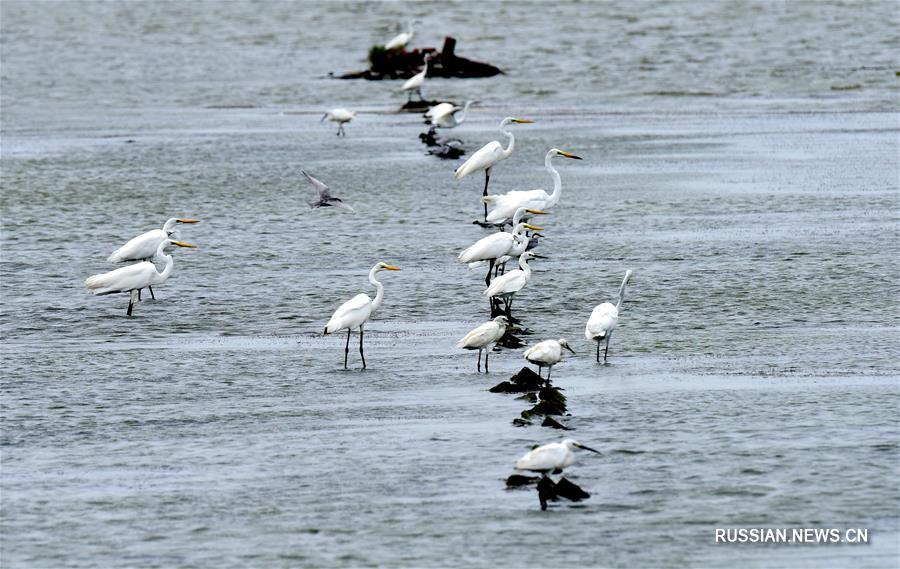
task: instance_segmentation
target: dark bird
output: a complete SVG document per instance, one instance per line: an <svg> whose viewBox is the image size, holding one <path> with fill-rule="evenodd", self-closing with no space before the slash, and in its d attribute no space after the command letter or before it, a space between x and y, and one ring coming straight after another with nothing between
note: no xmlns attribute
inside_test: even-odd
<svg viewBox="0 0 900 569"><path fill-rule="evenodd" d="M319 200L308 203L313 208L332 206L348 210L354 212L353 208L344 202L341 198L333 197L328 186L319 180L315 178L306 172L301 170L302 173L315 188L318 193Z"/></svg>

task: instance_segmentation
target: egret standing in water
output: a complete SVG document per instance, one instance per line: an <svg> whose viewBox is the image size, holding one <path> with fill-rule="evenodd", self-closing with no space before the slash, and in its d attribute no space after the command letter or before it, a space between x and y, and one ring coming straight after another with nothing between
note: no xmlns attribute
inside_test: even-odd
<svg viewBox="0 0 900 569"><path fill-rule="evenodd" d="M94 275L85 279L85 285L88 290L95 295L104 295L122 292L131 293L126 315L132 316L133 306L138 297L138 292L142 289L154 285L162 284L171 276L174 267L173 258L163 252L168 243L180 247L196 248L196 245L170 239L167 239L159 243L154 256L165 262L164 270L159 272L153 262L145 261L123 267L106 273Z"/></svg>
<svg viewBox="0 0 900 569"><path fill-rule="evenodd" d="M536 447L516 461L515 466L516 470L527 470L540 473L544 476L548 476L552 473L558 473L575 463L574 449L581 449L600 454L599 451L581 444L573 439L565 439L558 443L552 443Z"/></svg>
<svg viewBox="0 0 900 569"><path fill-rule="evenodd" d="M344 124L352 121L355 117L357 113L343 108L335 108L325 113L320 121L321 123L327 119L333 122L337 122L339 125L337 132L337 136L346 136L344 128Z"/></svg>
<svg viewBox="0 0 900 569"><path fill-rule="evenodd" d="M511 217L518 208L525 207L545 210L553 207L559 202L562 187L560 175L552 165L551 160L554 156L560 156L572 159L581 160L581 158L573 154L554 148L545 155L545 167L551 175L554 184L552 194L542 189L530 190L516 190L498 195L485 195L482 199L486 208L489 203L495 207L486 215L485 220L489 223L499 223Z"/></svg>
<svg viewBox="0 0 900 569"><path fill-rule="evenodd" d="M473 154L473 155L454 171L455 179L461 179L468 175L481 171L485 172L485 183L483 196L487 196L490 175L493 167L510 156L514 150L515 144L515 138L513 133L505 128L509 124L525 124L535 122L530 120L507 117L500 122L499 130L508 137L508 146L504 150L499 141L491 141ZM484 203L484 216L487 221L487 204Z"/></svg>
<svg viewBox="0 0 900 569"><path fill-rule="evenodd" d="M424 99L421 93L421 88L427 75L428 69L428 64L432 57L432 54L428 53L424 58L424 64L422 70L408 79L401 87L401 91L406 91L408 95L408 102L411 102L412 94L414 92L418 94L420 100L424 100Z"/></svg>
<svg viewBox="0 0 900 569"><path fill-rule="evenodd" d="M482 294L491 298L501 298L506 304L506 314L508 318L511 317L511 306L513 296L523 288L529 282L531 275L531 269L526 262L535 256L533 253L526 251L519 256L519 268L509 272L494 279L488 287Z"/></svg>
<svg viewBox="0 0 900 569"><path fill-rule="evenodd" d="M627 284L634 272L628 269L621 284L616 305L606 302L596 306L593 310L586 325L585 332L586 339L595 341L597 345L596 360L599 364L600 343L605 341L604 357L603 362L606 364L610 339L613 331L617 327L619 312L627 292Z"/></svg>
<svg viewBox="0 0 900 569"><path fill-rule="evenodd" d="M461 252L458 257L459 262L468 263L480 261L489 261L489 266L484 285L489 286L492 271L496 261L501 258L512 254L519 255L526 250L528 239L521 233L526 230L540 231L545 228L525 223L519 222L508 232L500 232L492 234L481 239ZM544 214L539 210L526 210L521 211L536 214Z"/></svg>
<svg viewBox="0 0 900 569"><path fill-rule="evenodd" d="M124 245L116 250L107 258L107 262L116 263L134 261L148 261L155 255L160 243L178 235L176 224L194 224L200 221L195 219L175 218L169 218L161 229L151 230L133 238ZM155 301L155 296L152 287L148 286L151 296ZM140 301L140 291L138 291L138 298Z"/></svg>
<svg viewBox="0 0 900 569"><path fill-rule="evenodd" d="M540 378L543 366L548 366L548 375L546 379L549 382L553 366L562 359L562 348L567 348L573 355L575 353L565 339L561 338L557 340L547 340L540 342L529 348L524 353L524 358L532 364L538 365Z"/></svg>
<svg viewBox="0 0 900 569"><path fill-rule="evenodd" d="M457 342L456 347L469 350L478 349L478 359L477 370L481 372L481 351L485 350L485 373L489 373L488 364L488 357L491 350L496 343L502 338L505 333L509 323L507 318L501 315L473 329Z"/></svg>
<svg viewBox="0 0 900 569"><path fill-rule="evenodd" d="M346 328L348 332L345 350L344 369L347 369L350 337L352 329L359 327L360 337L359 350L364 370L366 368L363 347L364 324L369 318L381 305L383 301L384 291L383 285L375 277L377 273L383 270L397 271L401 268L379 261L370 271L368 279L376 288L377 292L374 300L364 293L359 294L341 305L334 313L326 325L324 331L325 335L339 331Z"/></svg>

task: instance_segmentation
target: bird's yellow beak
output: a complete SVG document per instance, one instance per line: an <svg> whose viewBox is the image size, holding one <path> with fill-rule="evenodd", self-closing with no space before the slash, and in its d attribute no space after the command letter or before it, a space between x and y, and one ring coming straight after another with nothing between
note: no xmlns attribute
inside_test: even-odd
<svg viewBox="0 0 900 569"><path fill-rule="evenodd" d="M171 244L181 247L190 248L198 248L198 246L193 244L188 243L179 241L171 240Z"/></svg>
<svg viewBox="0 0 900 569"><path fill-rule="evenodd" d="M527 214L528 213L540 215L544 214L548 214L549 213L541 210L533 209L526 209Z"/></svg>
<svg viewBox="0 0 900 569"><path fill-rule="evenodd" d="M528 229L534 231L540 231L545 230L543 229L545 228L536 226L529 224L526 223L524 226Z"/></svg>
<svg viewBox="0 0 900 569"><path fill-rule="evenodd" d="M569 158L574 159L582 160L582 158L571 153L563 151L559 151L559 155Z"/></svg>
<svg viewBox="0 0 900 569"><path fill-rule="evenodd" d="M526 124L533 123L536 121L526 119L522 119L514 118L511 122L519 124Z"/></svg>
<svg viewBox="0 0 900 569"><path fill-rule="evenodd" d="M383 268L386 270L396 271L400 271L402 269L401 268L396 266L385 264L384 263Z"/></svg>
<svg viewBox="0 0 900 569"><path fill-rule="evenodd" d="M191 219L177 219L176 221L179 223L186 224L190 224L197 223L201 220Z"/></svg>

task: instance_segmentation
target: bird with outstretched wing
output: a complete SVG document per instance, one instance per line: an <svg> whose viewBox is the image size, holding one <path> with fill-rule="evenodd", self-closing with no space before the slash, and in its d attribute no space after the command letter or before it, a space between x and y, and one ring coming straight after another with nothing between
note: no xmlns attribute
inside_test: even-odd
<svg viewBox="0 0 900 569"><path fill-rule="evenodd" d="M347 210L351 212L356 212L353 208L347 204L340 198L332 196L329 188L326 184L312 176L305 171L301 170L302 173L315 188L318 194L318 200L309 202L309 205L313 208L332 206Z"/></svg>

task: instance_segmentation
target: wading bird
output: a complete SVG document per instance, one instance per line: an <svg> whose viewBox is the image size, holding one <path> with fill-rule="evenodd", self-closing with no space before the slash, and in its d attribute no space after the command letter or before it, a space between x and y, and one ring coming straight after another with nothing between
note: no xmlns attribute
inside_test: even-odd
<svg viewBox="0 0 900 569"><path fill-rule="evenodd" d="M151 230L133 238L124 245L115 251L107 258L108 262L116 263L132 261L148 261L155 255L159 245L168 239L178 237L178 232L175 226L179 224L192 224L200 222L195 219L169 218L161 229ZM155 301L155 295L152 287L147 286L151 296ZM138 291L138 300L140 300L140 291Z"/></svg>
<svg viewBox="0 0 900 569"><path fill-rule="evenodd" d="M562 359L562 347L567 348L573 355L575 353L565 339L561 338L557 340L547 340L540 342L529 348L524 353L524 358L531 363L539 367L539 376L540 378L543 366L548 366L548 375L546 379L549 382L553 366Z"/></svg>
<svg viewBox="0 0 900 569"><path fill-rule="evenodd" d="M448 103L442 103L430 109L426 116L430 118L430 122L435 126L439 128L454 128L460 125L466 120L468 111L470 106L476 102L467 100L463 107L455 106ZM458 111L462 111L459 116L455 115Z"/></svg>
<svg viewBox="0 0 900 569"><path fill-rule="evenodd" d="M581 449L600 454L600 452L584 445L572 439L565 439L558 443L551 443L535 448L517 460L514 467L519 470L527 470L540 473L545 477L552 473L558 473L575 463L574 449Z"/></svg>
<svg viewBox="0 0 900 569"><path fill-rule="evenodd" d="M408 95L408 102L411 102L412 94L414 92L418 94L420 100L424 100L421 92L421 88L427 75L428 69L428 64L432 57L430 53L424 57L424 64L422 70L408 79L401 87L400 91L406 91Z"/></svg>
<svg viewBox="0 0 900 569"><path fill-rule="evenodd" d="M613 331L617 327L619 312L627 292L627 284L634 272L628 269L621 284L616 305L607 302L597 305L593 310L586 325L585 332L586 339L595 341L597 346L596 360L599 364L600 343L605 341L604 357L603 362L605 363L607 359L610 338Z"/></svg>
<svg viewBox="0 0 900 569"><path fill-rule="evenodd" d="M477 370L481 372L481 351L485 350L485 373L489 373L488 364L488 356L494 345L502 338L506 331L509 322L505 316L501 315L473 329L457 342L456 347L469 350L478 350L478 359Z"/></svg>
<svg viewBox="0 0 900 569"><path fill-rule="evenodd" d="M330 190L328 186L301 169L301 172L313 186L318 193L319 199L308 203L313 208L332 206L354 212L353 208L347 204L340 198L334 197L330 194Z"/></svg>
<svg viewBox="0 0 900 569"><path fill-rule="evenodd" d="M489 223L501 223L512 216L519 207L526 207L544 210L549 209L557 204L561 196L561 178L556 169L552 166L551 160L555 155L578 160L582 159L573 154L555 148L548 151L545 157L545 166L553 179L553 192L549 193L542 189L530 190L516 190L498 195L486 195L481 198L487 208L488 204L494 205L492 209L485 217L485 221Z"/></svg>
<svg viewBox="0 0 900 569"><path fill-rule="evenodd" d="M413 37L414 35L414 29L413 27L416 22L410 21L407 33L403 32L397 35L384 45L385 50L403 50Z"/></svg>
<svg viewBox="0 0 900 569"><path fill-rule="evenodd" d="M519 268L509 272L494 279L488 287L483 293L483 295L492 298L500 298L506 303L506 314L508 318L511 317L511 306L513 296L527 284L531 276L531 269L526 262L535 256L534 254L526 251L519 256Z"/></svg>
<svg viewBox="0 0 900 569"><path fill-rule="evenodd" d="M337 136L346 136L344 128L344 124L352 121L355 117L357 113L343 108L335 108L325 113L320 121L321 123L327 119L333 122L337 122L339 125L337 132Z"/></svg>
<svg viewBox="0 0 900 569"><path fill-rule="evenodd" d="M473 155L454 171L455 179L461 179L468 175L481 171L485 172L485 182L483 197L487 195L491 171L494 166L511 155L515 146L515 138L513 133L505 128L509 124L525 124L535 122L530 120L507 117L500 122L499 130L508 137L508 146L504 150L499 141L491 141L473 154ZM485 221L487 219L487 202L484 206Z"/></svg>
<svg viewBox="0 0 900 569"><path fill-rule="evenodd" d="M153 262L145 261L123 267L106 273L94 275L85 279L85 285L88 290L95 295L104 295L122 292L131 293L126 315L132 316L133 306L138 297L138 292L142 289L165 282L171 275L174 265L172 257L164 253L165 247L170 244L180 247L196 248L196 245L170 239L167 239L159 243L154 256L165 262L164 270L159 272Z"/></svg>
<svg viewBox="0 0 900 569"><path fill-rule="evenodd" d="M510 255L515 251L517 256L524 252L529 240L521 233L526 230L540 231L544 228L520 222L508 232L500 232L492 234L481 239L461 252L458 256L458 260L463 263L470 263L480 261L489 261L489 266L485 282L486 286L490 285L491 274L496 261L502 257ZM537 214L544 214L539 210L522 210Z"/></svg>
<svg viewBox="0 0 900 569"><path fill-rule="evenodd" d="M346 328L348 332L345 350L344 369L347 369L350 337L352 329L359 327L360 337L359 350L364 370L366 368L363 347L364 324L369 318L381 305L383 301L384 291L383 285L375 277L377 273L383 270L397 271L401 268L379 261L369 272L369 282L375 286L377 291L375 299L371 299L368 295L361 293L341 305L334 313L326 325L324 331L325 335L339 331Z"/></svg>

